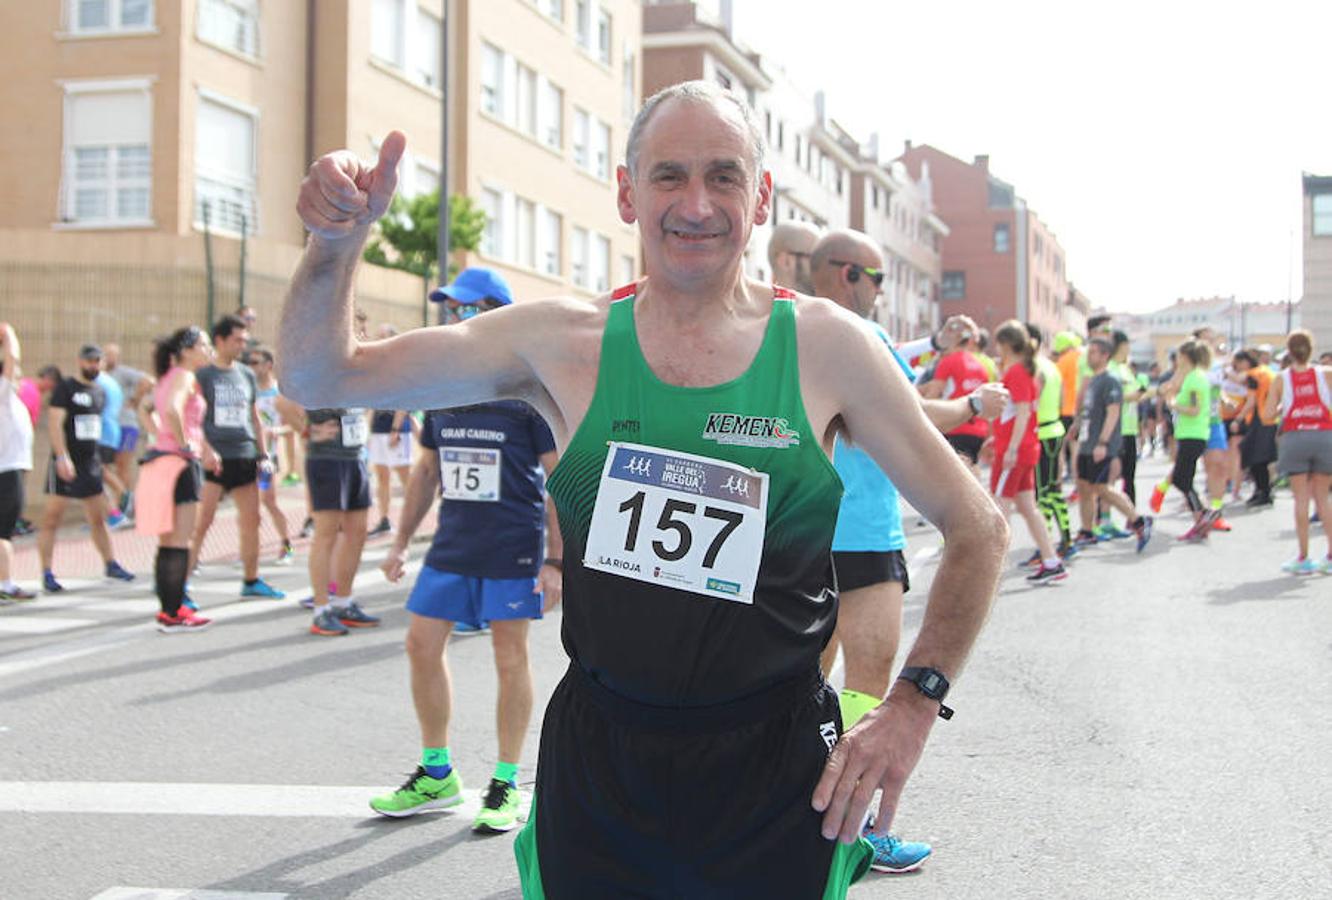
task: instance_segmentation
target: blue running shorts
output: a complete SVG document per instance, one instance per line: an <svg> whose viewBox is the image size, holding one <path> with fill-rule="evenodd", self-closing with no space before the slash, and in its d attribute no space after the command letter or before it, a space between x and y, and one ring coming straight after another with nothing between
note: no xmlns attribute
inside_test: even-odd
<svg viewBox="0 0 1332 900"><path fill-rule="evenodd" d="M1205 450L1227 450L1229 446L1226 425L1222 422L1218 422L1210 424L1209 436Z"/></svg>
<svg viewBox="0 0 1332 900"><path fill-rule="evenodd" d="M532 592L537 582L534 577L511 579L493 579L460 575L423 565L406 604L407 611L426 617L462 623L478 627L493 620L541 619L543 595Z"/></svg>

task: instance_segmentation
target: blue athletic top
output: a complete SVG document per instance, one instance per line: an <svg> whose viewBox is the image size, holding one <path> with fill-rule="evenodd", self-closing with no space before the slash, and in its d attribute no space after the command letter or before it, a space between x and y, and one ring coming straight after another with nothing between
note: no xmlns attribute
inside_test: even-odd
<svg viewBox="0 0 1332 900"><path fill-rule="evenodd" d="M833 463L844 489L832 545L833 552L884 552L904 549L906 544L896 488L865 450L846 443L839 434L835 442ZM876 323L867 322L884 343L910 382L913 378L911 368L894 348L886 332Z"/></svg>
<svg viewBox="0 0 1332 900"><path fill-rule="evenodd" d="M120 413L124 403L124 395L121 386L110 374L103 372L96 377L96 383L103 389L106 399L101 415L102 421L100 445L118 449L121 438Z"/></svg>
<svg viewBox="0 0 1332 900"><path fill-rule="evenodd" d="M425 564L436 569L473 577L504 579L535 577L543 559L544 512L544 477L539 456L555 449L554 438L542 417L528 405L517 400L499 402L428 412L419 438L422 446L440 455L441 494L438 524Z"/></svg>

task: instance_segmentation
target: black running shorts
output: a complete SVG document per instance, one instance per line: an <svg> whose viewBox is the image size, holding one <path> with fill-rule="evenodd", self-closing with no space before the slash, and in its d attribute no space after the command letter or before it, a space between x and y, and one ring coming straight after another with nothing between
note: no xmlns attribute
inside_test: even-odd
<svg viewBox="0 0 1332 900"><path fill-rule="evenodd" d="M740 898L843 899L848 885L867 870L873 853L867 842L845 845L823 839L820 815L811 808L811 797L842 726L837 696L815 669L754 696L713 707L686 709L646 706L609 692L574 663L556 689L546 710L541 734L536 788L531 815L515 846L525 899L577 900L620 897L703 900Z"/></svg>
<svg viewBox="0 0 1332 900"><path fill-rule="evenodd" d="M257 481L259 460L255 459L222 459L222 465L221 472L216 474L212 470L205 471L204 477L207 482L221 485L224 493L248 485Z"/></svg>
<svg viewBox="0 0 1332 900"><path fill-rule="evenodd" d="M354 511L366 509L370 506L369 478L366 463L358 459L306 458L306 473L313 511Z"/></svg>
<svg viewBox="0 0 1332 900"><path fill-rule="evenodd" d="M904 594L910 591L908 571L902 550L858 552L834 551L832 555L839 591L849 591L884 582L901 582Z"/></svg>
<svg viewBox="0 0 1332 900"><path fill-rule="evenodd" d="M964 434L950 434L945 437L950 446L960 455L966 458L974 465L978 464L980 451L984 443L984 438L978 435Z"/></svg>
<svg viewBox="0 0 1332 900"><path fill-rule="evenodd" d="M1110 471L1112 462L1118 457L1108 456L1099 463L1095 461L1091 454L1080 454L1077 458L1077 478L1095 485L1108 484L1110 480Z"/></svg>
<svg viewBox="0 0 1332 900"><path fill-rule="evenodd" d="M24 481L28 471L17 469L0 472L0 540L11 540L17 521L22 512L25 500Z"/></svg>
<svg viewBox="0 0 1332 900"><path fill-rule="evenodd" d="M58 476L56 460L50 460L45 493L73 499L85 499L101 495L103 488L103 482L100 462L94 457L82 466L75 465L75 478L71 481L65 481Z"/></svg>

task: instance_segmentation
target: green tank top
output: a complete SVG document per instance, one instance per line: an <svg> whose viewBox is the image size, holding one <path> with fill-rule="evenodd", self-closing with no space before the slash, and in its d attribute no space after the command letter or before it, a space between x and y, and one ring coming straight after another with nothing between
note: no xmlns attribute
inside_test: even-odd
<svg viewBox="0 0 1332 900"><path fill-rule="evenodd" d="M1042 379L1042 387L1037 402L1037 439L1054 439L1065 436L1066 431L1060 416L1062 393L1062 377L1056 364L1051 360L1038 354L1035 359L1039 375Z"/></svg>
<svg viewBox="0 0 1332 900"><path fill-rule="evenodd" d="M1127 396L1138 391L1136 379L1131 370L1126 364L1111 361L1109 365L1111 372L1121 381L1124 397L1121 407L1121 434L1127 436L1137 436L1139 432L1139 418L1137 401L1130 401Z"/></svg>
<svg viewBox="0 0 1332 900"><path fill-rule="evenodd" d="M1197 412L1191 415L1176 412L1175 433L1177 439L1207 439L1209 430L1210 418L1210 387L1206 375L1198 369L1193 369L1182 380L1177 401L1184 405L1197 405Z"/></svg>
<svg viewBox="0 0 1332 900"><path fill-rule="evenodd" d="M778 288L761 346L747 371L727 384L696 388L669 385L657 378L645 361L637 339L634 311L636 284L614 292L603 336L597 384L590 408L548 482L564 540L563 644L571 659L613 692L652 705L703 706L740 698L813 669L835 625L836 598L830 551L843 486L807 420L799 380L793 296Z"/></svg>

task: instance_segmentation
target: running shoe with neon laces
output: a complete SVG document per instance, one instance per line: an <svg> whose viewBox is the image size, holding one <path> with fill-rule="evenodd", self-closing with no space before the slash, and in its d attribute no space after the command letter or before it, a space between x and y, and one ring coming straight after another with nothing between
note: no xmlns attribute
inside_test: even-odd
<svg viewBox="0 0 1332 900"><path fill-rule="evenodd" d="M907 873L919 869L932 852L932 846L923 842L906 842L891 834L884 837L875 836L868 825L862 834L875 850L871 866L874 871L893 874Z"/></svg>
<svg viewBox="0 0 1332 900"><path fill-rule="evenodd" d="M349 634L349 629L341 623L330 606L325 605L314 618L309 629L311 634L322 636L343 636Z"/></svg>
<svg viewBox="0 0 1332 900"><path fill-rule="evenodd" d="M1042 564L1038 570L1027 577L1027 581L1033 584L1042 585L1054 584L1064 580L1068 577L1068 572L1062 564L1058 564L1052 567Z"/></svg>
<svg viewBox="0 0 1332 900"><path fill-rule="evenodd" d="M156 628L163 633L189 633L203 630L211 624L211 619L195 615L183 606L174 617L160 611L156 617Z"/></svg>
<svg viewBox="0 0 1332 900"><path fill-rule="evenodd" d="M1317 574L1321 567L1310 558L1309 557L1291 560L1282 565L1282 570L1288 573L1300 576Z"/></svg>
<svg viewBox="0 0 1332 900"><path fill-rule="evenodd" d="M28 602L36 599L36 594L17 585L10 589L0 588L0 600L7 603L20 602Z"/></svg>
<svg viewBox="0 0 1332 900"><path fill-rule="evenodd" d="M442 779L434 778L427 774L424 767L419 766L394 793L370 799L369 805L375 812L388 817L406 817L430 810L449 808L463 803L462 784L456 770L450 771L449 775Z"/></svg>
<svg viewBox="0 0 1332 900"><path fill-rule="evenodd" d="M1152 493L1149 502L1149 506L1153 513L1160 513L1166 493L1159 484L1153 487Z"/></svg>
<svg viewBox="0 0 1332 900"><path fill-rule="evenodd" d="M474 820L473 831L484 833L504 833L516 827L519 804L519 790L511 782L492 778L479 810Z"/></svg>
<svg viewBox="0 0 1332 900"><path fill-rule="evenodd" d="M374 627L380 625L380 618L367 613L354 601L349 601L345 607L336 607L336 614L339 621L344 625L350 628Z"/></svg>
<svg viewBox="0 0 1332 900"><path fill-rule="evenodd" d="M261 578L257 578L252 582L247 582L243 584L240 594L241 598L256 598L280 600L285 598L285 593L272 587Z"/></svg>
<svg viewBox="0 0 1332 900"><path fill-rule="evenodd" d="M135 580L135 575L126 570L116 561L113 560L105 565L105 577L115 580L126 582L130 582Z"/></svg>
<svg viewBox="0 0 1332 900"><path fill-rule="evenodd" d="M294 560L294 551L290 542L285 542L278 556L274 561L274 565L281 566L291 566Z"/></svg>
<svg viewBox="0 0 1332 900"><path fill-rule="evenodd" d="M1154 518L1151 516L1142 516L1139 523L1132 530L1136 537L1136 552L1141 553L1150 541L1154 527Z"/></svg>

